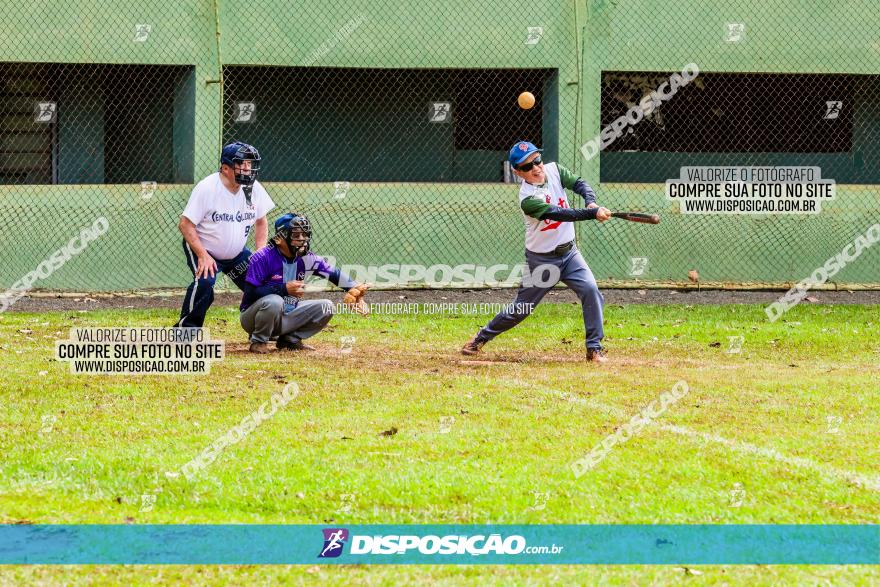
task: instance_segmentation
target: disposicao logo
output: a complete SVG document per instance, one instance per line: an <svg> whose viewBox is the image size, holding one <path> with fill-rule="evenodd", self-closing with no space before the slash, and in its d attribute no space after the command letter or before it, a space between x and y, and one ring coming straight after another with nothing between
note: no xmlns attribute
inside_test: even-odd
<svg viewBox="0 0 880 587"><path fill-rule="evenodd" d="M324 541L323 549L317 558L334 558L338 557L342 554L344 545L347 541L349 537L349 530L341 528L332 528L330 529L323 529Z"/></svg>
<svg viewBox="0 0 880 587"><path fill-rule="evenodd" d="M534 554L542 553L555 554L562 551L562 547L527 547L525 537L517 535L503 537L498 534L467 536L452 535L442 536L388 535L372 536L350 535L346 528L323 529L324 539L324 546L318 558L335 558L342 554L345 544L350 542L349 555L402 555L412 551L425 555L466 555L477 556L493 554L503 555Z"/></svg>

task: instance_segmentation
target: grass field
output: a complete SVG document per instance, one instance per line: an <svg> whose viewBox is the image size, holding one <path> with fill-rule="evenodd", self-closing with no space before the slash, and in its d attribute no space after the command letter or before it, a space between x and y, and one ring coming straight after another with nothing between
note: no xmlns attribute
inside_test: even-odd
<svg viewBox="0 0 880 587"><path fill-rule="evenodd" d="M485 347L485 364L464 363L457 349L489 317L477 315L341 315L315 340L315 354L247 354L236 308L212 307L207 324L213 337L227 340L227 357L206 376L73 376L54 358L54 342L74 326L161 326L174 322L172 309L0 314L0 444L3 456L0 486L0 521L40 523L774 523L877 523L880 518L880 367L880 320L876 307L801 305L771 325L760 306L606 306L606 341L611 362L599 368L583 363L581 309L569 304L543 304L529 320ZM0 583L184 582L384 584L434 581L450 584L807 584L860 585L880 582L878 567L705 566L690 570L671 566L435 567L8 567L0 569ZM179 468L292 380L302 393L191 481L164 474ZM611 451L596 467L577 480L569 466L681 379L690 391L649 427ZM339 350L342 336L356 337L350 353ZM743 336L741 352L731 352L729 337ZM143 495L156 495L152 508L144 506Z"/></svg>

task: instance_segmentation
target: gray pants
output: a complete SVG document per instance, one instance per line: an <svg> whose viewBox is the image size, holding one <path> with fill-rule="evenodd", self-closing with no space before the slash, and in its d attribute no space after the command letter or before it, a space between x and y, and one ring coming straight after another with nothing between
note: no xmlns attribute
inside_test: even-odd
<svg viewBox="0 0 880 587"><path fill-rule="evenodd" d="M271 338L279 337L294 342L311 337L321 331L329 322L333 315L333 303L328 300L301 301L292 312L284 315L284 301L282 297L273 294L261 298L240 314L240 324L250 335L250 343L265 343Z"/></svg>
<svg viewBox="0 0 880 587"><path fill-rule="evenodd" d="M603 324L603 308L604 298L599 290L594 276L576 247L562 256L534 253L526 249L526 259L530 275L540 275L534 270L541 265L553 265L560 270L560 280L575 292L580 299L586 336L586 348L601 349L601 341L604 337ZM557 282L538 285L530 285L526 282L520 287L515 302L495 316L477 335L478 340L487 341L512 328L528 317L537 305Z"/></svg>

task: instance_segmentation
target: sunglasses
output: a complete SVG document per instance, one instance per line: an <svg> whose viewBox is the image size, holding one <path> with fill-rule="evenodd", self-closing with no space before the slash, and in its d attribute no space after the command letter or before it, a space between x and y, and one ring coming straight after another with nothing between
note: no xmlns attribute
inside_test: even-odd
<svg viewBox="0 0 880 587"><path fill-rule="evenodd" d="M527 163L516 166L515 168L520 171L525 172L531 171L534 166L537 165L543 164L542 158L539 154L535 159Z"/></svg>

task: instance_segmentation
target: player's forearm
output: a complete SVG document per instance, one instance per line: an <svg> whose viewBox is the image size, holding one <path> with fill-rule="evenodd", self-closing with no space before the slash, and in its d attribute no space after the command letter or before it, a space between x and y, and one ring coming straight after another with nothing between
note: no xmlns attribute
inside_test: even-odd
<svg viewBox="0 0 880 587"><path fill-rule="evenodd" d="M258 300L268 295L278 295L283 297L288 295L287 291L286 284L266 284L259 286L255 286L247 281L243 293L243 301L246 305L250 305L254 303Z"/></svg>
<svg viewBox="0 0 880 587"><path fill-rule="evenodd" d="M334 285L335 285L346 291L358 284L352 278L344 273L338 268L333 268L327 276L327 280Z"/></svg>
<svg viewBox="0 0 880 587"><path fill-rule="evenodd" d="M592 207L580 209L563 208L555 206L552 206L540 216L539 220L548 220L568 222L572 222L586 220L595 220L600 207Z"/></svg>
<svg viewBox="0 0 880 587"><path fill-rule="evenodd" d="M572 190L575 193L583 197L587 205L595 203L596 199L596 195L592 187L580 178L578 178L573 185Z"/></svg>
<svg viewBox="0 0 880 587"><path fill-rule="evenodd" d="M256 248L259 249L263 248L267 245L268 237L268 223L265 216L255 221L255 238Z"/></svg>
<svg viewBox="0 0 880 587"><path fill-rule="evenodd" d="M194 224L190 220L183 216L179 225L179 229L185 240L193 251L198 257L208 254L201 242Z"/></svg>

